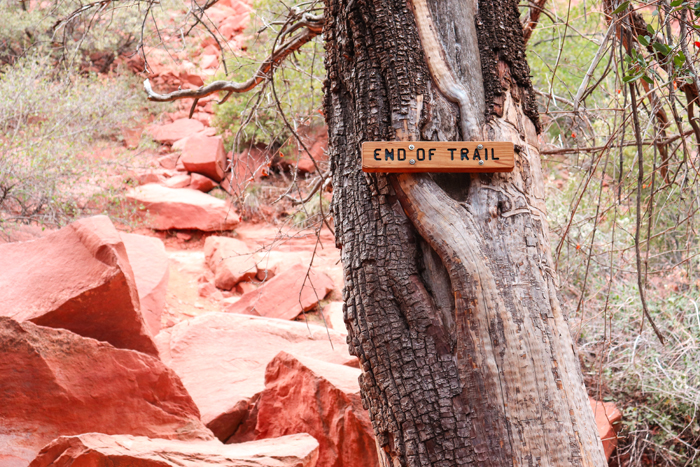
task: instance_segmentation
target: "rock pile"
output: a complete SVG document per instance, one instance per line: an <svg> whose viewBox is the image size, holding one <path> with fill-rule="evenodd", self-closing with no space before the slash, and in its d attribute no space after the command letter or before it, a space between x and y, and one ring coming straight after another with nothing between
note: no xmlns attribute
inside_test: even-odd
<svg viewBox="0 0 700 467"><path fill-rule="evenodd" d="M289 320L337 287L321 270L308 274L317 288L313 299L297 301L309 293L299 281L308 272L299 253L285 252L266 268L255 246L235 238L212 236L206 240L204 255L213 275L228 286L253 283L267 307L254 307L271 315L281 306L285 320L235 313L209 312L163 329L169 262L163 243L157 238L118 232L105 215L81 220L36 240L0 245L0 278L2 313L0 324L0 465L9 467L83 465L110 466L121 461L146 466L228 465L273 466L378 466L368 413L359 404L358 361L349 355L344 333ZM284 296L292 297L296 307L285 305Z"/></svg>

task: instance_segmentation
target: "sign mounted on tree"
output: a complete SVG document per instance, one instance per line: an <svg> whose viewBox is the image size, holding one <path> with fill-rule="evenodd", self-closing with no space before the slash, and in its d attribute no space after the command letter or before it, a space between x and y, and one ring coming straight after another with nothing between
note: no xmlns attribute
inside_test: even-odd
<svg viewBox="0 0 700 467"><path fill-rule="evenodd" d="M406 173L411 172L510 172L514 167L514 144L509 142L483 142L475 141L463 142L392 141L388 142L365 142L362 146L362 166L364 172Z"/></svg>

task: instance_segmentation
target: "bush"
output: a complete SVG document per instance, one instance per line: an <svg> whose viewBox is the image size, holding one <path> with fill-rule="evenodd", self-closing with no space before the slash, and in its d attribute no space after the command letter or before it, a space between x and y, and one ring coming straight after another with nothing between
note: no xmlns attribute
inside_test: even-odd
<svg viewBox="0 0 700 467"><path fill-rule="evenodd" d="M0 224L10 221L29 222L36 221L46 224L59 226L69 221L87 206L89 200L104 193L106 189L100 178L108 175L106 171L97 171L98 161L93 152L101 139L115 136L123 124L133 118L138 99L126 84L109 78L78 74L74 70L55 68L47 57L29 56L5 67L0 78L0 147Z"/></svg>

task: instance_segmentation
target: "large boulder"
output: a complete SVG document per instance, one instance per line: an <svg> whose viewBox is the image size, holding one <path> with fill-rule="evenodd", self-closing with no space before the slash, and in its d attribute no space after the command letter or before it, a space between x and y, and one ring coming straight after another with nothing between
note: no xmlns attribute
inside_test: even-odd
<svg viewBox="0 0 700 467"><path fill-rule="evenodd" d="M130 190L126 196L128 200L147 212L146 221L149 227L158 230L181 229L195 229L205 231L213 231L230 230L240 222L240 217L227 202L196 190L188 189L173 189L155 184L148 184Z"/></svg>
<svg viewBox="0 0 700 467"><path fill-rule="evenodd" d="M105 215L80 220L42 238L26 242L0 245L0 316L7 316L19 321L29 321L44 326L67 329L81 335L108 342L115 346L157 355L157 350L140 309L137 287L124 243L111 222Z"/></svg>
<svg viewBox="0 0 700 467"><path fill-rule="evenodd" d="M110 467L200 467L210 466L231 467L313 467L317 465L319 443L309 434L300 434L233 445L225 445L218 442L187 442L120 435L111 436L97 433L90 433L77 436L59 438L45 447L29 467L65 467L69 466Z"/></svg>
<svg viewBox="0 0 700 467"><path fill-rule="evenodd" d="M256 315L287 320L293 319L303 312L315 308L326 295L334 289L334 284L331 278L324 273L316 271L305 266L297 264L272 278L256 290L245 294L235 303L226 307L225 312Z"/></svg>
<svg viewBox="0 0 700 467"><path fill-rule="evenodd" d="M227 164L226 155L222 138L218 136L213 137L196 135L187 139L183 149L181 160L188 171L204 175L218 182L223 180Z"/></svg>
<svg viewBox="0 0 700 467"><path fill-rule="evenodd" d="M251 252L246 244L238 239L225 237L211 236L206 239L204 247L205 257L207 264L214 274L216 287L225 290L232 290L240 281L249 281L257 277L258 273L257 263L258 259L257 255Z"/></svg>
<svg viewBox="0 0 700 467"><path fill-rule="evenodd" d="M214 437L199 420L199 411L176 374L157 359L139 352L115 348L109 344L80 336L69 331L44 327L0 317L0 428L0 464L4 467L25 467L44 445L59 436L95 432L111 434L126 434L184 440L195 439L210 440Z"/></svg>
<svg viewBox="0 0 700 467"><path fill-rule="evenodd" d="M169 124L152 126L148 130L153 139L158 143L171 145L175 142L204 130L204 125L199 121L192 119L179 119Z"/></svg>
<svg viewBox="0 0 700 467"><path fill-rule="evenodd" d="M163 242L158 238L136 234L120 233L121 238L125 246L129 261L133 271L141 307L141 312L147 324L152 335L156 335L160 331L161 325L161 317L165 307L167 287L169 276L169 261Z"/></svg>
<svg viewBox="0 0 700 467"><path fill-rule="evenodd" d="M247 414L252 397L264 390L265 367L281 350L302 356L307 356L338 364L353 364L357 360L349 354L344 334L313 325L308 327L303 323L224 313L208 313L163 330L156 338L162 360L179 375L201 412L203 421L222 442L230 437Z"/></svg>
<svg viewBox="0 0 700 467"><path fill-rule="evenodd" d="M622 419L622 414L617 408L615 404L611 402L601 402L589 397L589 402L594 414L598 431L603 444L605 455L608 460L618 444L617 437L617 432L620 427L620 422Z"/></svg>
<svg viewBox="0 0 700 467"><path fill-rule="evenodd" d="M362 406L358 380L361 370L305 357L297 357L281 351L267 366L265 377L265 389L260 395L253 412L256 417L254 434L255 439L275 438L281 436L299 433L307 433L319 440L319 465L326 467L379 467L374 434L368 412ZM237 433L239 437L245 434Z"/></svg>

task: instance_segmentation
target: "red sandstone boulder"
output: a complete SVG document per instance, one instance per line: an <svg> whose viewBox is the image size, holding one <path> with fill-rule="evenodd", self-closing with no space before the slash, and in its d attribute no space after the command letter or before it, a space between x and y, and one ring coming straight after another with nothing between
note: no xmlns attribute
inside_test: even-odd
<svg viewBox="0 0 700 467"><path fill-rule="evenodd" d="M195 439L212 440L212 435L200 421L198 409L174 372L153 357L136 351L117 349L109 344L80 336L69 331L44 327L0 317L0 432L0 464L4 467L25 467L45 444L59 436L95 432L111 434L127 434L185 440Z"/></svg>
<svg viewBox="0 0 700 467"><path fill-rule="evenodd" d="M205 176L196 173L192 173L189 188L200 191L206 193L212 190L217 184L211 179Z"/></svg>
<svg viewBox="0 0 700 467"><path fill-rule="evenodd" d="M218 182L223 180L227 162L222 138L217 136L213 137L196 135L187 139L183 149L181 160L188 171L204 175Z"/></svg>
<svg viewBox="0 0 700 467"><path fill-rule="evenodd" d="M602 441L606 457L608 460L617 446L617 432L619 429L619 423L622 419L622 414L617 408L615 404L611 402L603 402L597 401L593 398L589 398L589 402L594 413L596 423L600 437Z"/></svg>
<svg viewBox="0 0 700 467"><path fill-rule="evenodd" d="M267 366L265 376L265 389L260 395L255 408L256 420L254 435L255 439L275 438L281 436L299 433L308 433L319 441L319 465L326 467L379 467L374 434L368 413L362 406L358 379L362 370L304 357L296 357L281 351ZM237 438L244 435L237 433Z"/></svg>
<svg viewBox="0 0 700 467"><path fill-rule="evenodd" d="M165 169L171 170L175 170L177 166L180 156L180 154L176 153L171 153L164 156L158 158L158 162L161 167Z"/></svg>
<svg viewBox="0 0 700 467"><path fill-rule="evenodd" d="M205 231L218 231L231 229L240 222L240 217L230 206L227 202L196 190L188 189L173 189L154 184L147 184L128 191L126 199L135 204L148 213L147 220L149 227L157 230L180 229L195 229Z"/></svg>
<svg viewBox="0 0 700 467"><path fill-rule="evenodd" d="M253 397L264 389L265 366L282 350L339 364L352 363L358 361L349 355L345 335L319 326L307 326L303 323L224 313L208 313L163 330L156 337L162 360L179 375L201 412L203 421L222 442L232 435L246 416Z"/></svg>
<svg viewBox="0 0 700 467"><path fill-rule="evenodd" d="M234 238L211 236L206 239L204 248L206 263L214 273L214 279L216 287L223 290L232 290L240 281L249 281L257 277L258 272L257 265L258 257L248 249L246 244Z"/></svg>
<svg viewBox="0 0 700 467"><path fill-rule="evenodd" d="M141 307L141 312L147 324L152 335L156 335L161 329L161 317L165 306L167 287L169 276L169 263L163 242L158 238L126 233L119 233L125 247L133 271Z"/></svg>
<svg viewBox="0 0 700 467"><path fill-rule="evenodd" d="M204 125L199 121L192 119L183 119L185 118L176 120L172 123L164 125L156 125L149 128L148 130L153 139L157 142L163 144L171 145L175 142L181 139L192 135L204 129Z"/></svg>
<svg viewBox="0 0 700 467"><path fill-rule="evenodd" d="M253 314L266 317L290 320L296 318L300 313L314 309L326 295L334 289L334 284L331 278L324 273L313 270L308 271L308 266L300 265L295 265L266 282L256 290L243 295L235 304L226 307L225 311L230 313Z"/></svg>
<svg viewBox="0 0 700 467"><path fill-rule="evenodd" d="M54 233L33 241L0 245L0 316L7 316L19 321L29 321L44 326L67 329L81 335L108 342L116 347L136 350L157 356L157 351L145 320L141 313L137 287L124 243L108 217L97 216L80 220Z"/></svg>
<svg viewBox="0 0 700 467"><path fill-rule="evenodd" d="M77 436L59 438L45 447L29 467L65 467L70 465L96 467L195 467L210 466L233 467L316 467L318 458L318 441L308 434L300 434L233 445L225 445L218 442L188 442L121 435L112 436L95 433L90 433Z"/></svg>
<svg viewBox="0 0 700 467"><path fill-rule="evenodd" d="M189 174L179 174L169 178L163 182L163 186L174 189L181 188L185 188L190 186L191 178Z"/></svg>

